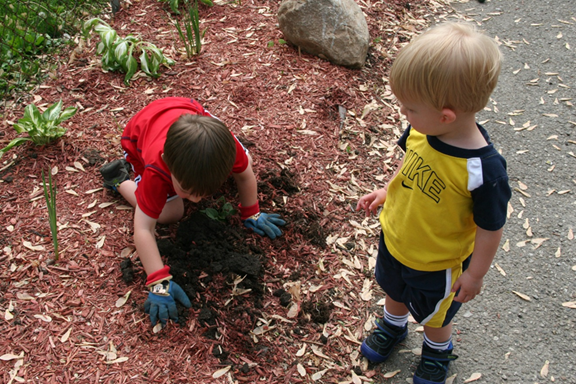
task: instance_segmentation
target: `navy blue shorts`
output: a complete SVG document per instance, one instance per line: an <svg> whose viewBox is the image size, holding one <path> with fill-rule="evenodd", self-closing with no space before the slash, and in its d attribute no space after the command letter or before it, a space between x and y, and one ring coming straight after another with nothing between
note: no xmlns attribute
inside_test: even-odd
<svg viewBox="0 0 576 384"><path fill-rule="evenodd" d="M375 271L376 280L388 296L393 300L405 304L416 321L421 324L436 328L440 328L449 324L461 306L461 303L453 301L455 294L451 292L452 285L469 265L471 257L467 258L461 265L446 270L436 271L420 271L412 269L402 264L391 255L386 247L383 234L381 234L376 266Z"/></svg>

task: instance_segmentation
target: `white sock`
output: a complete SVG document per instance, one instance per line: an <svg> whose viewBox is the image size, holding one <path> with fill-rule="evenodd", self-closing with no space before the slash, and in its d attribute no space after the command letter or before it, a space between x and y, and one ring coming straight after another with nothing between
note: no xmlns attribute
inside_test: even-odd
<svg viewBox="0 0 576 384"><path fill-rule="evenodd" d="M391 315L384 307L384 320L388 323L397 327L402 328L406 326L408 319L409 313L404 314L406 315L401 316Z"/></svg>
<svg viewBox="0 0 576 384"><path fill-rule="evenodd" d="M451 346L451 336L447 341L443 342L437 342L431 341L424 333L424 343L430 348L435 350L442 351L448 350Z"/></svg>

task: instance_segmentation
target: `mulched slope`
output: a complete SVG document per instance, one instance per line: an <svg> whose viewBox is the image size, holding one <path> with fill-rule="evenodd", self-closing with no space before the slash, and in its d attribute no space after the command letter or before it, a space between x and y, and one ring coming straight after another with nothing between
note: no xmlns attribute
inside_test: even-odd
<svg viewBox="0 0 576 384"><path fill-rule="evenodd" d="M392 174L398 155L394 142L403 127L386 82L387 70L397 49L436 17L448 13L443 2L416 0L409 3L398 0L359 3L366 14L373 42L365 69L356 71L334 66L278 41L283 37L277 26L278 2L262 1L235 3L217 2L213 8L201 7L202 26L207 29L202 54L187 62L165 3L146 0L132 2L109 23L123 36L131 32L160 47L178 62L155 81L138 74L126 88L122 74L102 72L95 54L96 37L51 74L52 79L23 97L5 102L2 112L2 143L17 137L10 124L20 118L27 103L45 106L62 99L65 106L77 105L79 112L65 124L69 132L55 144L38 149L26 144L7 153L0 164L1 256L0 307L5 314L0 326L2 348L1 381L112 383L136 382L187 383L254 382L264 379L269 383L381 381L384 372L365 369L357 349L374 316L372 265L379 223L353 211L358 197L380 185ZM263 210L281 213L289 222L282 237L273 241L247 232L245 242L251 249L261 251L263 294L256 306L253 292L233 296L234 283L228 276L216 274L208 280L218 291L205 290L181 326L173 324L155 334L141 308L146 296L132 241L132 211L121 198L100 189L99 165L120 156L119 134L130 117L152 100L169 96L192 96L222 120L246 143L254 159ZM56 181L61 260L52 265L52 245L40 174L50 169ZM136 264L134 283L125 284L119 263L128 257ZM207 337L206 307L213 311L218 339ZM174 239L178 225L159 228L159 238ZM221 193L234 202L234 185L228 182ZM216 202L212 200L187 207L189 214ZM280 288L291 294L295 307L282 300ZM231 223L242 231L238 218ZM339 106L346 110L342 121Z"/></svg>

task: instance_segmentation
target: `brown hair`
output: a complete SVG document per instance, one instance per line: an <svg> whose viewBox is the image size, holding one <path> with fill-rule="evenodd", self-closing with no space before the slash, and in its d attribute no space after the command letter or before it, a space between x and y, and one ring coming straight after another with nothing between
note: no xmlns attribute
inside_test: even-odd
<svg viewBox="0 0 576 384"><path fill-rule="evenodd" d="M164 160L170 171L185 192L201 196L211 195L217 191L231 173L236 156L236 143L231 133L223 122L215 118L189 114L185 114L172 124L168 131L164 148Z"/></svg>
<svg viewBox="0 0 576 384"><path fill-rule="evenodd" d="M497 83L501 66L502 56L495 41L477 30L472 24L448 22L432 28L417 37L400 51L391 69L390 78L391 89L399 101L422 102L436 109L451 108L464 112L478 112L485 107Z"/></svg>

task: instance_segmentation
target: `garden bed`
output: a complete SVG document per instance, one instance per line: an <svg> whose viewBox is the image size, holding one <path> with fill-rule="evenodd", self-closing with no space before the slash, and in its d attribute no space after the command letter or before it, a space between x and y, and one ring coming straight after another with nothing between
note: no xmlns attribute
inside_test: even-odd
<svg viewBox="0 0 576 384"><path fill-rule="evenodd" d="M382 309L374 306L378 293L372 273L379 226L376 218L366 219L354 209L359 197L381 185L393 174L399 153L394 144L403 126L386 81L387 71L399 46L438 16L449 12L440 3L420 0L361 2L373 41L366 66L360 71L335 66L282 43L276 17L279 2L265 1L234 3L217 2L212 8L200 6L201 25L207 29L202 53L188 62L173 24L167 3L152 0L130 1L109 23L124 36L130 31L162 48L177 64L161 71L161 77L153 80L138 72L127 87L122 74L103 72L95 52L96 38L67 56L50 80L27 95L5 101L2 112L2 143L17 137L10 125L22 116L25 105L33 102L40 107L62 100L65 106L76 106L79 112L64 124L68 133L54 144L35 148L29 143L11 150L1 160L0 292L2 354L24 355L0 362L2 382L14 381L10 372L20 360L18 376L33 382L123 383L128 382L188 383L261 382L276 383L381 381L385 373L362 362L358 349L371 321ZM198 204L186 203L186 219L179 224L157 227L158 244L168 265L193 302L190 311L180 307L180 321L155 334L141 305L145 302L144 273L132 244L132 210L120 196L101 189L100 166L121 156L120 134L127 121L150 101L167 96L191 96L226 123L253 155L262 211L279 213L288 221L282 236L273 241L246 230L237 216L223 222L210 220L199 211L217 206L220 196L237 205L236 187L229 180L218 194ZM60 260L52 264L52 244L40 171L51 171L57 187Z"/></svg>

